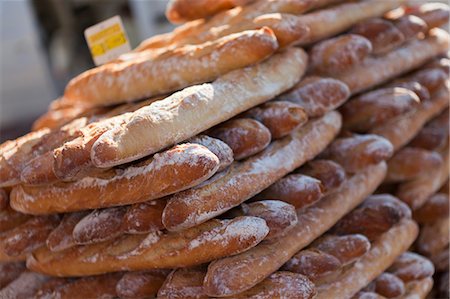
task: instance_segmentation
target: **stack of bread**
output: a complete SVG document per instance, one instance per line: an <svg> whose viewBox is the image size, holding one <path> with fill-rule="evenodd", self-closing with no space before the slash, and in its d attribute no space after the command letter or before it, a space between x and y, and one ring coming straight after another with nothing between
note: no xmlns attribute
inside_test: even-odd
<svg viewBox="0 0 450 299"><path fill-rule="evenodd" d="M31 133L0 145L0 237L0 298L389 298L425 298L434 285L448 284L449 215L448 210L448 125L449 85L448 33L439 28L448 24L449 8L443 4L412 4L404 0L175 0L168 3L167 16L171 22L185 23L169 33L152 37L110 63L91 69L71 80L62 97L51 104L48 112L36 121Z"/></svg>

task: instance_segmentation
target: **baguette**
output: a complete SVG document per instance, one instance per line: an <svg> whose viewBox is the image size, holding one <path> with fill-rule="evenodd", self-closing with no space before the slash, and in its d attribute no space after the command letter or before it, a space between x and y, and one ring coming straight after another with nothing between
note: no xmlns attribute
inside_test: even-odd
<svg viewBox="0 0 450 299"><path fill-rule="evenodd" d="M450 221L448 216L444 218L436 219L436 221L432 223L423 225L416 243L417 247L417 251L427 256L433 256L439 253L449 245Z"/></svg>
<svg viewBox="0 0 450 299"><path fill-rule="evenodd" d="M318 287L318 299L325 298L350 298L358 292L362 288L384 271L388 267L393 263L396 258L410 246L417 235L418 231L417 225L411 219L402 219L399 223L383 234L373 243L370 251L366 254L350 268L340 275L336 281Z"/></svg>
<svg viewBox="0 0 450 299"><path fill-rule="evenodd" d="M80 278L56 288L51 295L51 297L56 298L66 299L75 298L114 298L117 296L116 291L116 285L119 281L122 276L122 273L113 273L115 274L110 274Z"/></svg>
<svg viewBox="0 0 450 299"><path fill-rule="evenodd" d="M116 292L119 297L125 299L130 299L156 297L158 291L161 287L165 281L168 274L168 270L152 270L154 271L136 272L131 272L125 273L122 277L118 282L116 286Z"/></svg>
<svg viewBox="0 0 450 299"><path fill-rule="evenodd" d="M0 233L7 231L16 227L27 221L30 217L30 216L25 214L14 211L9 205L6 209L0 211Z"/></svg>
<svg viewBox="0 0 450 299"><path fill-rule="evenodd" d="M172 144L186 139L232 117L237 114L266 101L293 86L300 78L304 72L307 58L303 50L297 49L289 49L274 56L260 64L228 73L210 84L205 84L188 88L169 97L129 114L124 115L114 128L100 136L92 148L91 155L92 162L99 167L107 167L135 160L158 151ZM139 143L133 142L140 139ZM172 111L176 107L176 113ZM233 93L228 93L232 89Z"/></svg>
<svg viewBox="0 0 450 299"><path fill-rule="evenodd" d="M65 214L62 219L58 226L53 230L51 232L48 236L46 240L46 246L52 251L59 251L75 246L76 244L72 234L74 228L79 221L84 218L88 214L85 212L78 212L76 213Z"/></svg>
<svg viewBox="0 0 450 299"><path fill-rule="evenodd" d="M31 186L21 185L14 187L11 196L11 206L16 210L32 214L48 214L56 212L66 212L136 203L158 198L195 186L212 176L219 167L219 160L213 153L203 146L196 144L181 144L138 163L122 169L113 169L91 177L86 177L74 182L39 186Z"/></svg>
<svg viewBox="0 0 450 299"><path fill-rule="evenodd" d="M428 69L421 70L414 73L412 75L405 78L402 80L408 80L415 81L419 83L428 89L430 95L432 95L445 85L446 80L448 79L448 75L444 71L439 68L426 68Z"/></svg>
<svg viewBox="0 0 450 299"><path fill-rule="evenodd" d="M388 271L396 276L406 283L417 280L420 280L424 278L431 277L434 273L434 267L432 263L427 259L415 253L409 252L405 252L396 259L389 268Z"/></svg>
<svg viewBox="0 0 450 299"><path fill-rule="evenodd" d="M397 81L395 81L390 84L387 84L386 87L395 87L404 88L409 90L415 93L419 98L421 102L425 102L430 100L431 99L431 95L429 94L428 89L419 83L414 81L405 81L401 82Z"/></svg>
<svg viewBox="0 0 450 299"><path fill-rule="evenodd" d="M274 272L274 273L254 287L242 293L229 297L234 299L253 298L269 299L270 298L298 298L305 299L314 298L316 293L314 285L306 276L299 274L283 271ZM204 293L203 284L203 280L207 270L203 268L192 268L190 269L180 269L172 272L158 293L158 298L179 298L188 299L195 298L199 299L206 298L210 298Z"/></svg>
<svg viewBox="0 0 450 299"><path fill-rule="evenodd" d="M311 72L322 74L327 74L334 75L352 68L356 65L361 63L372 51L372 46L370 41L361 35L353 34L345 34L340 36L322 41L313 46L309 52L310 58L310 64L309 68Z"/></svg>
<svg viewBox="0 0 450 299"><path fill-rule="evenodd" d="M122 222L122 228L125 233L133 234L140 233L150 233L158 231L163 229L164 227L162 223L162 216L163 210L166 204L165 200L157 200L155 201L150 201L138 204L132 205L127 211Z"/></svg>
<svg viewBox="0 0 450 299"><path fill-rule="evenodd" d="M335 257L340 261L341 265L345 266L354 262L362 256L364 256L370 249L371 245L368 239L363 235L355 234L350 235L342 236L331 236L333 235L326 236L326 235L313 242L312 247L324 253L333 255Z"/></svg>
<svg viewBox="0 0 450 299"><path fill-rule="evenodd" d="M233 152L229 145L219 140L206 135L198 135L191 138L186 142L190 143L194 143L199 144L205 147L210 150L213 154L217 156L219 160L219 167L216 172L220 172L227 168L234 160L233 156Z"/></svg>
<svg viewBox="0 0 450 299"><path fill-rule="evenodd" d="M260 152L270 144L271 138L271 133L268 128L258 121L247 118L239 118L230 120L212 129L209 133L210 135L223 141L232 149L233 155L235 160L242 160Z"/></svg>
<svg viewBox="0 0 450 299"><path fill-rule="evenodd" d="M432 277L428 277L418 281L410 282L407 286L407 290L405 295L401 298L404 299L425 299L432 289L434 282ZM446 297L441 297L444 298Z"/></svg>
<svg viewBox="0 0 450 299"><path fill-rule="evenodd" d="M422 176L426 176L433 172L437 168L442 167L443 161L441 155L436 152L407 146L399 150L388 162L388 173L386 177L386 182L395 182L408 181Z"/></svg>
<svg viewBox="0 0 450 299"><path fill-rule="evenodd" d="M435 95L434 95L432 100L421 104L418 108L405 115L394 119L369 131L369 132L383 137L389 140L394 147L394 151L398 151L402 147L409 143L428 121L439 114L449 105L448 97L450 96L447 88L441 90Z"/></svg>
<svg viewBox="0 0 450 299"><path fill-rule="evenodd" d="M278 238L284 235L290 231L298 222L297 213L296 215L295 207L289 204L276 200L264 200L246 204L242 204L242 208L244 215L258 217L264 219L266 223L269 228L269 234L265 238L265 240L273 240Z"/></svg>
<svg viewBox="0 0 450 299"><path fill-rule="evenodd" d="M394 20L395 26L401 31L407 41L414 38L423 36L429 30L428 26L425 21L418 17L411 15L404 15Z"/></svg>
<svg viewBox="0 0 450 299"><path fill-rule="evenodd" d="M113 104L140 99L175 91L194 84L208 82L230 71L251 65L261 61L271 55L279 47L276 38L271 28L264 27L260 30L246 31L230 35L214 41L195 46L188 46L170 51L156 57L145 57L116 64L107 64L88 71L71 80L65 90L63 100L70 104L81 103L94 106L107 106Z"/></svg>
<svg viewBox="0 0 450 299"><path fill-rule="evenodd" d="M371 241L376 240L379 236L387 231L402 219L405 218L411 218L411 211L404 203L391 195L387 194L378 194L371 196L367 199L356 209L342 218L333 228L332 232L339 235L356 234L361 234L368 238Z"/></svg>
<svg viewBox="0 0 450 299"><path fill-rule="evenodd" d="M204 292L203 287L203 280L205 276L206 272L206 268L203 266L197 266L199 267L182 268L174 270L170 273L158 292L157 297L161 299L167 298L176 299L204 299L208 298Z"/></svg>
<svg viewBox="0 0 450 299"><path fill-rule="evenodd" d="M283 265L282 270L288 271L305 275L317 286L339 275L342 269L342 264L336 257L330 254L322 252L316 249L313 248L300 251L296 254Z"/></svg>
<svg viewBox="0 0 450 299"><path fill-rule="evenodd" d="M288 44L303 38L310 32L307 27L297 20L297 17L289 14L298 15L313 9L322 7L332 3L340 2L342 0L321 0L317 1L291 0L259 0L254 3L246 6L219 13L207 21L201 20L193 21L177 28L172 32L165 34L155 36L142 42L135 50L139 52L167 47L175 47L190 44L197 44L216 39L220 37L245 30L257 28L265 24L258 24L257 18L263 15L262 19L267 19L266 14L274 16L273 21L266 25L272 28L277 27L285 30L275 34L278 40L289 40Z"/></svg>
<svg viewBox="0 0 450 299"><path fill-rule="evenodd" d="M43 275L36 273L28 271L24 271L21 275L5 287L0 290L0 298L28 299L32 297L35 293L49 278Z"/></svg>
<svg viewBox="0 0 450 299"><path fill-rule="evenodd" d="M309 162L300 168L299 173L318 179L321 183L323 187L325 194L329 194L339 189L345 180L346 176L345 171L342 166L330 160L316 159Z"/></svg>
<svg viewBox="0 0 450 299"><path fill-rule="evenodd" d="M373 291L387 298L394 298L399 297L405 294L405 283L399 278L395 275L388 272L384 272L371 282L368 286L363 289L366 291Z"/></svg>
<svg viewBox="0 0 450 299"><path fill-rule="evenodd" d="M374 292L361 291L357 293L350 299L386 299L386 298Z"/></svg>
<svg viewBox="0 0 450 299"><path fill-rule="evenodd" d="M318 117L322 116L328 112L335 109L345 102L350 95L350 91L346 85L338 80L313 76L310 76L297 83L294 87L277 97L277 100L293 102L303 108L309 117Z"/></svg>
<svg viewBox="0 0 450 299"><path fill-rule="evenodd" d="M171 0L168 4L166 10L166 16L169 21L173 23L181 23L193 20L210 17L224 10L230 9L236 6L241 5L245 5L254 1L255 0L221 0L217 1L205 0L197 1L199 0Z"/></svg>
<svg viewBox="0 0 450 299"><path fill-rule="evenodd" d="M396 192L396 196L406 203L414 210L415 210L423 206L429 197L438 191L443 184L448 180L449 174L448 168L449 166L449 159L448 146L442 151L443 157L443 162L441 166L433 170L433 172L428 174L427 176L423 176L416 179L399 185Z"/></svg>
<svg viewBox="0 0 450 299"><path fill-rule="evenodd" d="M449 34L439 29L433 29L428 34L426 38L422 40L413 40L409 42L402 47L394 50L386 54L375 57L369 57L360 65L344 73L340 74L336 78L347 84L352 94L358 93L380 84L400 75L408 71L418 67L433 57L437 56L446 52L449 42ZM379 3L387 3L391 4L394 1L379 1Z"/></svg>
<svg viewBox="0 0 450 299"><path fill-rule="evenodd" d="M179 267L185 267L197 265L226 256L239 253L253 247L264 239L269 230L264 220L259 218L245 216L229 220L212 220L179 233L151 233L147 235L130 235L121 237L117 239L101 243L70 248L59 252L50 252L47 248L43 247L33 252L27 259L27 267L31 270L56 276L85 276L125 270L130 271L146 270L159 268L164 269Z"/></svg>
<svg viewBox="0 0 450 299"><path fill-rule="evenodd" d="M374 90L357 97L346 103L340 110L344 118L344 128L350 130L357 132L366 132L373 128L382 124L395 117L399 116L408 112L419 106L420 100L418 96L413 91L403 88L393 87L395 88L383 88Z"/></svg>
<svg viewBox="0 0 450 299"><path fill-rule="evenodd" d="M75 243L79 245L82 244L89 244L96 243L112 239L122 234L122 224L127 208L123 206L99 210L95 210L84 217L75 225L72 232L72 236Z"/></svg>
<svg viewBox="0 0 450 299"><path fill-rule="evenodd" d="M290 174L277 181L259 194L257 196L258 199L277 199L288 203L292 205L297 209L302 209L316 202L324 196L324 188L320 180L301 174Z"/></svg>
<svg viewBox="0 0 450 299"><path fill-rule="evenodd" d="M20 262L11 262L9 263L0 263L0 290L2 289L7 285L18 277L25 269L25 264Z"/></svg>
<svg viewBox="0 0 450 299"><path fill-rule="evenodd" d="M249 110L244 113L245 116L256 119L266 126L269 130L273 139L279 139L291 133L295 129L305 124L308 120L308 116L302 107L294 103L283 101L277 101L275 102L271 102L265 103Z"/></svg>
<svg viewBox="0 0 450 299"><path fill-rule="evenodd" d="M418 147L429 150L439 150L443 148L448 142L449 137L449 128L447 125L449 122L449 111L445 110L438 116L432 120L423 127L410 143L411 146Z"/></svg>
<svg viewBox="0 0 450 299"><path fill-rule="evenodd" d="M447 4L441 3L425 3L425 4L414 6L407 7L406 13L414 15L419 17L425 21L429 28L437 27L441 27L449 22L449 8Z"/></svg>
<svg viewBox="0 0 450 299"><path fill-rule="evenodd" d="M254 298L269 299L276 298L280 299L287 298L310 299L315 298L316 292L314 284L305 276L300 274L282 271L276 271L254 287L242 293L229 297L235 299Z"/></svg>
<svg viewBox="0 0 450 299"><path fill-rule="evenodd" d="M50 215L52 216L33 217L15 228L4 233L0 244L1 250L8 255L15 257L22 256L23 254L27 254L45 244L46 239L50 233L57 225L59 221L58 215Z"/></svg>
<svg viewBox="0 0 450 299"><path fill-rule="evenodd" d="M245 253L215 261L209 265L208 273L205 279L205 292L210 296L230 296L244 291L252 287L278 269L295 254L332 226L339 219L354 207L367 196L374 191L385 175L387 165L383 162L377 165L370 166L365 170L349 178L338 191L325 197L310 207L298 212L298 224L293 228L291 233L269 244L260 244ZM229 273L239 273L235 276L230 276Z"/></svg>
<svg viewBox="0 0 450 299"><path fill-rule="evenodd" d="M260 153L240 163L233 164L227 172L216 177L208 184L176 194L169 199L163 213L163 225L170 230L179 230L194 226L223 213L255 195L288 173L312 158L325 148L330 141L335 137L340 126L341 119L339 113L331 112L321 118L312 121L282 139L273 142L270 146Z"/></svg>
<svg viewBox="0 0 450 299"><path fill-rule="evenodd" d="M437 272L443 272L448 271L449 267L449 246L448 246L442 250L438 253L434 255L429 257L430 260L433 264Z"/></svg>
<svg viewBox="0 0 450 299"><path fill-rule="evenodd" d="M335 35L346 30L355 24L369 18L381 16L385 13L402 5L407 1L401 0L383 1L371 0L353 3L345 3L324 9L301 16L299 18L310 30L309 35L298 44L303 45L307 45ZM329 23L331 19L333 23Z"/></svg>
<svg viewBox="0 0 450 299"><path fill-rule="evenodd" d="M423 224L429 224L435 222L437 219L449 217L449 198L448 194L442 193L436 193L428 199L424 205L418 209L413 212L413 217L418 223Z"/></svg>
<svg viewBox="0 0 450 299"><path fill-rule="evenodd" d="M350 137L342 137L333 141L328 148L323 151L320 155L321 158L329 159L334 161L341 165L348 173L355 173L364 169L369 165L374 165L391 157L393 153L393 149L391 143L387 140L376 135L355 135Z"/></svg>

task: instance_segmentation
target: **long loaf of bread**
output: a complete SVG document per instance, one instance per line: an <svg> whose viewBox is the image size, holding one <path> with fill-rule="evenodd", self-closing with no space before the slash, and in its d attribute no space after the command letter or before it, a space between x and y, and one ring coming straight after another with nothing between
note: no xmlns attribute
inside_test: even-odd
<svg viewBox="0 0 450 299"><path fill-rule="evenodd" d="M230 72L211 83L187 88L165 99L151 104L134 112L117 117L117 122L115 127L102 134L94 144L91 153L92 162L99 167L108 167L132 161L156 152L170 145L184 140L195 135L248 109L264 102L287 90L299 81L305 70L307 57L304 51L299 49L289 49L273 56L263 63Z"/></svg>
<svg viewBox="0 0 450 299"><path fill-rule="evenodd" d="M139 58L115 64L107 64L88 71L71 80L65 89L63 101L69 103L81 103L96 106L106 106L123 102L136 100L175 91L194 84L208 82L228 72L257 63L271 55L279 47L272 29L265 27L259 30L246 31L227 36L217 40L196 46L188 46L170 51L154 57L143 55Z"/></svg>
<svg viewBox="0 0 450 299"><path fill-rule="evenodd" d="M261 244L241 254L216 261L210 264L205 282L205 291L210 296L228 296L240 293L254 286L279 268L295 254L331 227L343 216L360 203L363 199L374 191L384 178L386 171L386 164L383 162L377 165L370 166L365 170L353 176L343 183L339 190L325 197L312 206L298 212L298 224L285 236L272 243ZM237 273L230 277L229 273Z"/></svg>
<svg viewBox="0 0 450 299"><path fill-rule="evenodd" d="M337 280L329 284L321 285L318 289L318 299L333 298L350 298L390 266L398 256L408 249L418 234L418 227L416 223L409 219L403 219L402 221L378 238L373 244L369 252L365 255L350 268L339 276Z"/></svg>
<svg viewBox="0 0 450 299"><path fill-rule="evenodd" d="M123 169L112 169L96 176L86 177L74 182L60 182L55 184L38 186L18 185L12 190L10 204L16 210L31 214L47 214L57 212L65 212L136 203L158 198L195 186L212 176L217 170L219 166L219 161L216 155L203 146L196 144L187 143L176 146L139 163Z"/></svg>
<svg viewBox="0 0 450 299"><path fill-rule="evenodd" d="M255 217L244 216L228 220L212 220L182 232L170 233L163 233L159 232L141 235L130 235L106 242L91 245L79 246L56 252L51 252L46 247L42 247L31 254L27 261L27 267L32 270L57 276L82 276L121 271L125 270L130 271L145 270L157 268L165 269L198 265L223 257L239 253L249 249L263 240L270 230L263 219Z"/></svg>
<svg viewBox="0 0 450 299"><path fill-rule="evenodd" d="M260 153L240 163L236 162L224 173L212 178L211 182L200 187L181 192L170 198L163 214L163 223L168 230L179 230L197 225L222 213L236 206L255 195L285 175L320 153L336 135L340 127L341 121L340 115L336 112L331 112L326 115L310 122L286 137L273 142L270 146Z"/></svg>
<svg viewBox="0 0 450 299"><path fill-rule="evenodd" d="M404 45L404 47L398 48L386 54L375 57L369 57L361 64L344 73L338 75L336 78L347 84L353 94L366 90L371 87L375 86L417 67L434 57L446 52L449 42L449 34L439 29L432 29L424 40L413 40ZM387 1L380 1L381 4Z"/></svg>
<svg viewBox="0 0 450 299"><path fill-rule="evenodd" d="M387 1L370 0L366 1L351 3L345 3L304 15L299 17L300 21L310 28L310 33L305 39L301 41L300 45L310 44L334 35L347 29L353 25L368 18L380 16L389 11L398 7L402 4L406 2L406 0L395 0ZM334 20L331 22L328 20Z"/></svg>

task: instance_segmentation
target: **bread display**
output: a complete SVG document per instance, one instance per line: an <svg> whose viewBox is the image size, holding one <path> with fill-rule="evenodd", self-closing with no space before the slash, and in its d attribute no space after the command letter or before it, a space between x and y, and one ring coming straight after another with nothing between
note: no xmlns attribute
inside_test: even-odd
<svg viewBox="0 0 450 299"><path fill-rule="evenodd" d="M0 298L305 298L365 299L370 298L436 298L448 292L449 226L449 82L450 60L446 58L450 37L442 28L449 20L449 7L444 4L419 4L401 0L316 0L170 0L165 14L172 23L184 23L170 32L145 39L136 49L72 79L59 99L34 123L32 132L0 145Z"/></svg>

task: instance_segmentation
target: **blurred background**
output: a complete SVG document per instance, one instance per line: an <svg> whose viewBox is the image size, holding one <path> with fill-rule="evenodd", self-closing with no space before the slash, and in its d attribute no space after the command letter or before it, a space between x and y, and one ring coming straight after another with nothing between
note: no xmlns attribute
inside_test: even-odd
<svg viewBox="0 0 450 299"><path fill-rule="evenodd" d="M120 15L129 38L132 49L142 40L155 34L170 31L173 27L166 19L164 14L167 1L163 0L0 0L0 30L1 34L0 61L1 68L0 81L0 142L26 133L35 119L47 110L48 103L63 93L64 87L71 78L94 66L89 49L84 38L84 29L116 15Z"/></svg>

